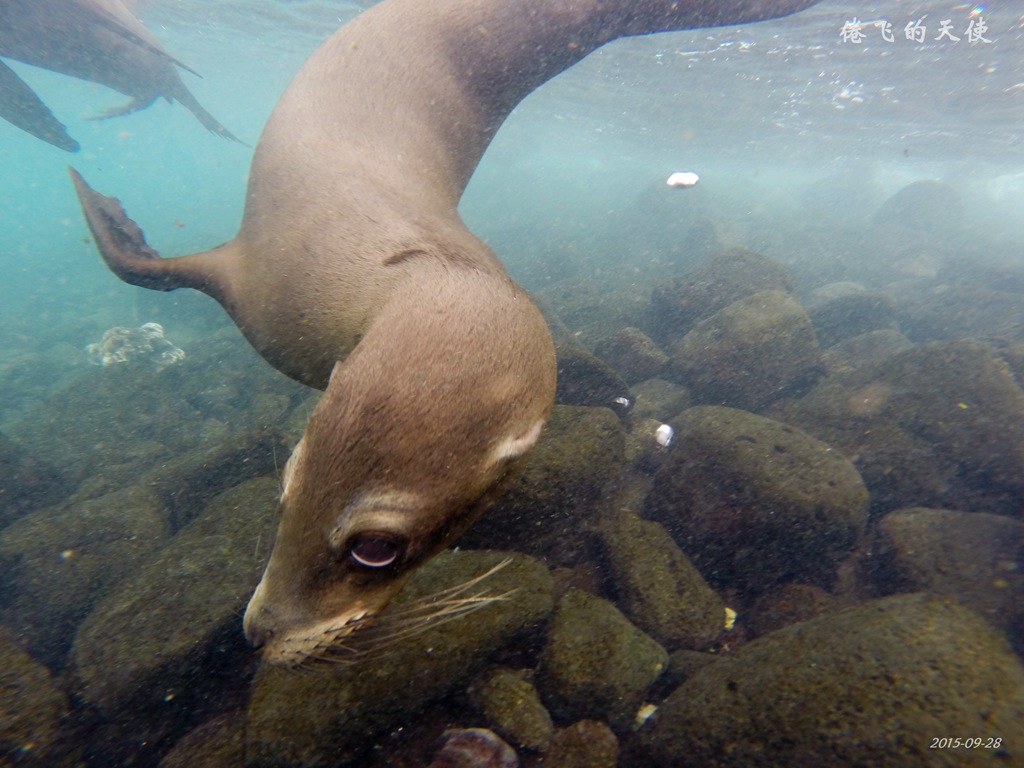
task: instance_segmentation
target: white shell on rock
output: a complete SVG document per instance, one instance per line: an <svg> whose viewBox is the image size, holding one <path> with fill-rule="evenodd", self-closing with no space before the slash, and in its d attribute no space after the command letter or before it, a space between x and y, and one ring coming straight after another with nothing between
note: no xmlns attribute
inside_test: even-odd
<svg viewBox="0 0 1024 768"><path fill-rule="evenodd" d="M655 439L658 444L664 447L668 447L670 444L674 436L674 431L672 427L667 424L661 424L655 432Z"/></svg>

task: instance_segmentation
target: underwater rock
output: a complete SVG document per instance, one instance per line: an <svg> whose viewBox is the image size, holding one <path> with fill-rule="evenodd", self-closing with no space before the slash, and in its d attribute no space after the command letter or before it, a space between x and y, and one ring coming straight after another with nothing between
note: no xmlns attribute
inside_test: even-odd
<svg viewBox="0 0 1024 768"><path fill-rule="evenodd" d="M627 413L632 404L632 396L625 380L610 365L577 344L556 343L557 369L556 404L571 405L609 408L621 415Z"/></svg>
<svg viewBox="0 0 1024 768"><path fill-rule="evenodd" d="M551 326L556 345L569 341L589 349L598 340L618 331L624 327L643 327L649 307L646 293L636 284L628 283L614 291L587 278L566 279L542 289L533 296ZM557 316L557 322L551 323L551 315Z"/></svg>
<svg viewBox="0 0 1024 768"><path fill-rule="evenodd" d="M741 408L754 409L778 398L810 386L823 372L821 354L809 317L801 305L789 295L780 291L761 291L731 304L696 325L673 350L672 364L680 382L688 386L697 402L719 403Z"/></svg>
<svg viewBox="0 0 1024 768"><path fill-rule="evenodd" d="M71 492L71 486L56 467L33 455L4 434L0 433L0 530L32 510L57 504Z"/></svg>
<svg viewBox="0 0 1024 768"><path fill-rule="evenodd" d="M710 768L739 766L811 765L823 768L845 768L854 764L885 768L1024 765L1024 667L1000 635L979 616L954 603L916 594L885 598L787 627L758 639L697 671L662 703L651 719L638 731L635 745L645 766ZM963 739L981 739L977 748L932 748L938 739L955 735Z"/></svg>
<svg viewBox="0 0 1024 768"><path fill-rule="evenodd" d="M724 604L660 524L639 518L628 510L612 510L600 523L601 545L609 564L617 603L630 620L668 650L706 648L722 633L725 613Z"/></svg>
<svg viewBox="0 0 1024 768"><path fill-rule="evenodd" d="M442 736L443 743L433 761L429 764L428 768L519 768L519 760L514 750L493 732L480 728L448 729Z"/></svg>
<svg viewBox="0 0 1024 768"><path fill-rule="evenodd" d="M71 484L94 483L104 492L134 481L151 467L209 443L238 439L251 431L272 428L287 420L284 410L310 390L273 371L231 328L231 335L220 334L204 341L185 361L158 373L145 366L114 365L104 369L85 367L79 376L50 399L9 426L8 433L30 453L46 457L63 472ZM236 375L237 370L246 370L246 376Z"/></svg>
<svg viewBox="0 0 1024 768"><path fill-rule="evenodd" d="M1021 328L1024 324L1024 296L1020 293L948 281L930 280L896 286L897 314L900 326L909 337L918 342L968 338L1017 340L1021 337Z"/></svg>
<svg viewBox="0 0 1024 768"><path fill-rule="evenodd" d="M860 284L851 282L839 282L821 286L812 292L806 305L816 336L821 347L830 347L844 340L873 331L896 329L895 301L886 292L870 291Z"/></svg>
<svg viewBox="0 0 1024 768"><path fill-rule="evenodd" d="M895 330L877 330L846 339L823 351L823 359L828 376L842 375L862 366L876 363L914 346L906 336Z"/></svg>
<svg viewBox="0 0 1024 768"><path fill-rule="evenodd" d="M112 590L149 558L166 540L170 533L162 504L156 494L144 485L137 485L96 498L32 512L0 533L0 571L3 575L3 613L5 620L32 655L54 669L62 668L78 627L101 597Z"/></svg>
<svg viewBox="0 0 1024 768"><path fill-rule="evenodd" d="M879 539L875 560L877 585L884 591L924 591L937 596L958 601L986 617L994 626L1008 629L1017 648L1024 647L1024 522L997 515L936 509L913 508L897 510L886 515L878 522Z"/></svg>
<svg viewBox="0 0 1024 768"><path fill-rule="evenodd" d="M214 498L199 516L97 605L76 633L72 656L75 693L110 717L119 710L148 713L154 720L185 719L193 715L205 689L250 657L243 640L239 616L257 583L277 522L275 513L279 488L277 478L260 478L246 482Z"/></svg>
<svg viewBox="0 0 1024 768"><path fill-rule="evenodd" d="M245 724L244 711L236 711L216 716L196 727L176 742L173 748L160 761L158 768L241 768L244 764L244 730Z"/></svg>
<svg viewBox="0 0 1024 768"><path fill-rule="evenodd" d="M663 379L654 378L640 383L633 386L634 406L631 412L631 417L635 420L650 418L663 422L676 415L692 404L689 392L686 388L676 383Z"/></svg>
<svg viewBox="0 0 1024 768"><path fill-rule="evenodd" d="M62 739L61 727L69 718L67 698L55 685L48 670L16 645L5 627L0 624L0 766L27 766L31 768L54 768L76 764L66 752Z"/></svg>
<svg viewBox="0 0 1024 768"><path fill-rule="evenodd" d="M94 365L106 366L129 363L135 364L144 363L159 371L184 359L185 353L164 336L164 329L160 324L151 322L137 328L113 327L105 332L100 342L89 344L86 351L89 362Z"/></svg>
<svg viewBox="0 0 1024 768"><path fill-rule="evenodd" d="M261 665L252 686L247 723L247 766L251 768L287 765L331 768L352 763L372 747L377 736L420 716L427 703L441 698L479 672L489 656L531 630L552 612L552 579L546 567L535 559L515 553L468 551L442 553L416 571L386 612L400 611L403 606L476 577L509 557L511 562L488 577L478 586L488 594L506 594L504 599L479 608L468 617L436 624L352 665L340 664L321 674L298 674L286 668Z"/></svg>
<svg viewBox="0 0 1024 768"><path fill-rule="evenodd" d="M469 692L471 700L484 716L491 727L504 738L516 745L533 750L541 750L555 733L551 717L544 707L535 686L523 675L502 666L488 671L472 685Z"/></svg>
<svg viewBox="0 0 1024 768"><path fill-rule="evenodd" d="M774 290L791 293L795 290L794 283L787 270L778 262L742 248L734 248L716 254L683 276L670 279L655 287L652 293L651 301L655 326L652 331L660 341L674 342L681 338L693 325L735 302L759 291Z"/></svg>
<svg viewBox="0 0 1024 768"><path fill-rule="evenodd" d="M614 768L618 765L619 743L614 733L605 723L595 720L581 720L565 728L558 730L549 744L542 763L545 768Z"/></svg>
<svg viewBox="0 0 1024 768"><path fill-rule="evenodd" d="M828 592L815 585L795 583L787 583L772 588L757 598L748 610L744 612L744 622L750 629L754 636L761 636L798 622L805 621L838 609L842 604L840 600Z"/></svg>
<svg viewBox="0 0 1024 768"><path fill-rule="evenodd" d="M992 347L979 341L952 341L922 345L843 375L825 380L800 400L782 404L773 415L820 438L854 459L871 494L872 510L876 514L904 507L954 508L1020 517L1024 483L1020 460L1024 437L1024 394L1007 365Z"/></svg>
<svg viewBox="0 0 1024 768"><path fill-rule="evenodd" d="M590 553L595 515L588 510L599 497L606 483L618 474L623 464L625 436L620 420L608 409L555 405L546 427L524 469L509 485L507 490L485 514L485 524L474 525L460 540L460 545L472 548L500 548L514 546L521 551L542 557L552 566L571 565L586 559Z"/></svg>
<svg viewBox="0 0 1024 768"><path fill-rule="evenodd" d="M595 354L611 366L628 382L633 383L653 378L658 374L669 359L668 355L659 348L653 340L636 327L626 327L598 341L595 347Z"/></svg>
<svg viewBox="0 0 1024 768"><path fill-rule="evenodd" d="M151 465L192 448L199 443L203 417L172 384L169 371L159 374L147 367L113 366L105 369L88 369L47 401L10 426L9 433L31 453L45 456L62 470L72 484L77 485L87 478L100 475L122 482L131 482Z"/></svg>
<svg viewBox="0 0 1024 768"><path fill-rule="evenodd" d="M538 690L554 716L562 720L593 719L606 721L618 732L628 732L633 726L637 711L651 685L666 668L668 656L664 648L634 625L610 602L571 588L559 599L541 656L537 677Z"/></svg>
<svg viewBox="0 0 1024 768"><path fill-rule="evenodd" d="M884 230L892 226L945 237L953 236L963 224L965 212L960 194L950 185L934 180L918 180L907 185L888 198L881 206L873 218L871 228L879 238L885 238Z"/></svg>
<svg viewBox="0 0 1024 768"><path fill-rule="evenodd" d="M833 580L837 561L850 553L866 527L869 496L855 468L840 452L795 427L737 409L701 405L683 412L672 424L678 429L672 451L657 473L645 507L646 515L662 523L705 578L717 586L727 585L757 592L783 580L802 580L826 586Z"/></svg>

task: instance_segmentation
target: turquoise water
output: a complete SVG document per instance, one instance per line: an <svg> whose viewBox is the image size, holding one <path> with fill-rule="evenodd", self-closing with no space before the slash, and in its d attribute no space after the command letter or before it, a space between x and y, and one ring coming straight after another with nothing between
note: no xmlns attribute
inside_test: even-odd
<svg viewBox="0 0 1024 768"><path fill-rule="evenodd" d="M548 250L583 237L651 184L676 170L696 170L722 214L740 223L753 212L797 217L805 187L826 173L857 168L891 191L916 178L943 178L961 189L985 231L1018 235L1024 190L1024 147L1018 133L1024 98L1017 62L1024 58L1020 3L1004 3L985 12L993 45L870 39L860 46L840 43L839 30L851 18L892 20L952 18L962 28L971 17L971 7L939 3L894 3L883 6L826 2L795 18L746 27L666 34L612 43L532 95L518 108L494 142L466 194L462 209L471 228L494 242L514 273L522 277L542 271L524 261L553 258ZM358 10L353 4L184 2L144 5L142 15L172 54L204 76L182 73L187 85L213 115L251 146L238 146L208 135L185 108L162 101L131 116L97 121L84 119L126 100L120 93L37 69L14 64L83 146L72 156L0 123L0 266L5 277L0 289L4 349L62 339L79 346L134 311L136 290L114 281L94 255L64 169L72 162L97 189L119 197L159 251L170 256L205 249L232 237L240 220L248 164L263 123L293 73L323 37ZM593 263L622 262L619 254L596 254ZM526 225L529 237L514 236Z"/></svg>

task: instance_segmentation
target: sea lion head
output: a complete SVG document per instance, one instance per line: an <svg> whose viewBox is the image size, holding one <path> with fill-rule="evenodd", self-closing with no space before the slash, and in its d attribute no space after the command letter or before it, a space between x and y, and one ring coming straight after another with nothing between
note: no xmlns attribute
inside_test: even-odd
<svg viewBox="0 0 1024 768"><path fill-rule="evenodd" d="M365 632L414 570L460 535L497 495L537 441L554 397L554 357L546 326L524 292L513 306L503 307L499 290L492 308L465 293L461 298L434 287L431 300L439 311L412 318L408 312L384 313L348 358L336 364L329 383L283 473L279 529L270 561L245 613L245 634L271 663L295 666L319 659L343 660L359 656L361 637L379 637L382 631ZM506 339L500 347L492 344L489 328L502 332Z"/></svg>

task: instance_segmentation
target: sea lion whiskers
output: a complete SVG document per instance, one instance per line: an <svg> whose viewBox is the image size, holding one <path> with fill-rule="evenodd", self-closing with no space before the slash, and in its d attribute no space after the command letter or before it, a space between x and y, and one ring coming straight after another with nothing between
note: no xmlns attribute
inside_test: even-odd
<svg viewBox="0 0 1024 768"><path fill-rule="evenodd" d="M307 667L318 662L349 664L376 658L404 641L495 603L508 600L518 590L514 589L495 594L482 593L464 594L510 563L512 559L506 558L485 572L450 587L420 597L406 604L394 606L379 614L369 613L347 619L343 624L323 630L324 639L318 642L311 651L298 652L301 660L294 664Z"/></svg>

